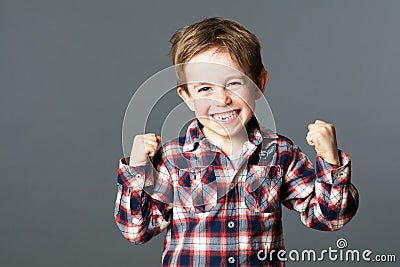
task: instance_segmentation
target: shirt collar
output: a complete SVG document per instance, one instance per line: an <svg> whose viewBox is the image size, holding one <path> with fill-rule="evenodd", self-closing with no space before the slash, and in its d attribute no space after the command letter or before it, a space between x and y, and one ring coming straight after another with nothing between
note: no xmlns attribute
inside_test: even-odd
<svg viewBox="0 0 400 267"><path fill-rule="evenodd" d="M260 128L257 120L254 115L253 115L249 121L246 126L250 143L251 143L257 146L262 143L263 139L268 138L278 138L277 134L270 129L266 128ZM200 142L201 141L205 141L206 139L203 134L201 130L202 126L198 119L194 119L187 129L186 135L183 147L183 152L193 151Z"/></svg>

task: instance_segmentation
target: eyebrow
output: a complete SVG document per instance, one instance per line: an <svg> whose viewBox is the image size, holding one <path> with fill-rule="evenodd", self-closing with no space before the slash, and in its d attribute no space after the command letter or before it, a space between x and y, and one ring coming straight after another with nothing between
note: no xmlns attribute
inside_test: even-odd
<svg viewBox="0 0 400 267"><path fill-rule="evenodd" d="M216 84L215 83L207 82L203 82L197 81L199 82L194 81L196 82L191 82L185 83L192 88L197 90L197 88L208 86L212 86Z"/></svg>
<svg viewBox="0 0 400 267"><path fill-rule="evenodd" d="M237 75L231 75L227 77L227 80L232 79L244 79L247 77L244 75L239 74Z"/></svg>
<svg viewBox="0 0 400 267"><path fill-rule="evenodd" d="M211 84L213 85L217 83L207 82L190 82L187 84L193 84L191 85L195 86L210 85Z"/></svg>
<svg viewBox="0 0 400 267"><path fill-rule="evenodd" d="M210 85L216 85L214 84L221 85L219 84L214 82L204 81L194 81L192 82L188 82L188 84L190 84L194 86ZM245 77L247 76L241 75L230 75L225 78L225 81L228 81L234 79L238 79L245 80Z"/></svg>

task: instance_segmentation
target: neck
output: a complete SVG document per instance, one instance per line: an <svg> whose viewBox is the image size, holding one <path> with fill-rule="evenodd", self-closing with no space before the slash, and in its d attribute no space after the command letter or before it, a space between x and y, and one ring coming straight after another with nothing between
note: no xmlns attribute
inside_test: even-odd
<svg viewBox="0 0 400 267"><path fill-rule="evenodd" d="M227 155L231 155L240 154L241 151L243 147L243 144L248 140L248 136L246 131L247 130L243 129L244 130L234 136L222 136L210 133L204 132L203 133L207 139L208 141L217 146Z"/></svg>

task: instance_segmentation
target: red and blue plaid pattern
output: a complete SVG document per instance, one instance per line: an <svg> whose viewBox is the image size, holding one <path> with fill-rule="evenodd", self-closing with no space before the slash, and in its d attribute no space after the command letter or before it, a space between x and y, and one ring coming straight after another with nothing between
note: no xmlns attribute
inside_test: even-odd
<svg viewBox="0 0 400 267"><path fill-rule="evenodd" d="M281 217L282 213L282 204L288 208L299 212L303 223L309 227L326 231L334 231L343 227L356 213L358 206L358 192L350 182L350 163L347 153L339 151L342 166L334 166L317 157L315 169L301 150L288 139L259 128L254 116L248 124L249 140L244 144L240 161L236 168L219 148L209 142L202 134L198 120L194 120L187 130L186 136L175 139L163 145L147 166L134 167L128 166L126 159L121 159L118 174L118 188L114 216L119 228L126 239L136 244L144 243L167 228L162 259L162 266L284 266L285 264L276 258L265 260L256 257L261 249L264 253L284 249Z"/></svg>

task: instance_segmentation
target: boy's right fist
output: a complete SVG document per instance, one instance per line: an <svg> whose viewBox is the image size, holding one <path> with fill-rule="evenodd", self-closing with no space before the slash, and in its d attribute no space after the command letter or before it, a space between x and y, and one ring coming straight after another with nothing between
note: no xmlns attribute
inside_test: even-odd
<svg viewBox="0 0 400 267"><path fill-rule="evenodd" d="M129 166L142 166L147 164L149 157L153 157L157 151L159 145L161 141L161 136L157 136L154 132L142 135L136 135L134 139L130 156Z"/></svg>

